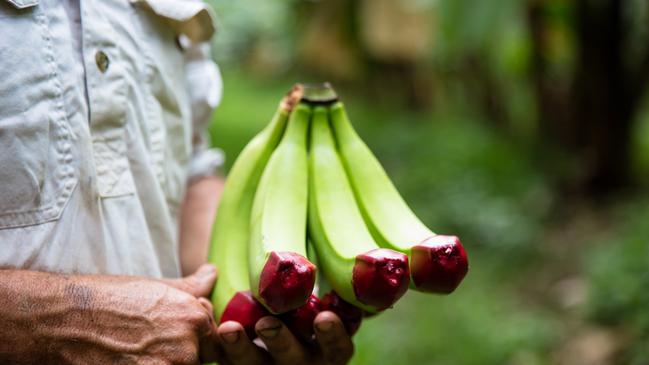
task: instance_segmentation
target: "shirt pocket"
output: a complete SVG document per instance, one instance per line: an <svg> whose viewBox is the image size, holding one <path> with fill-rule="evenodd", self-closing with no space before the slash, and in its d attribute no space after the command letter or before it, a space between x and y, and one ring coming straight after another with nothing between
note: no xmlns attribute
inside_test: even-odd
<svg viewBox="0 0 649 365"><path fill-rule="evenodd" d="M185 74L185 57L180 40L181 35L194 42L208 41L215 31L212 12L206 4L200 1L135 0L137 20L141 29L139 33L146 65L143 78L147 104L146 109L145 128L147 132L149 154L166 199L172 208L178 206L183 198L192 146L191 104Z"/></svg>
<svg viewBox="0 0 649 365"><path fill-rule="evenodd" d="M57 70L47 18L37 6L19 10L0 0L0 22L3 28L0 40L0 117L0 229L38 224L58 219L74 188L77 180L73 166L69 127L63 107L61 86L57 74Z"/></svg>

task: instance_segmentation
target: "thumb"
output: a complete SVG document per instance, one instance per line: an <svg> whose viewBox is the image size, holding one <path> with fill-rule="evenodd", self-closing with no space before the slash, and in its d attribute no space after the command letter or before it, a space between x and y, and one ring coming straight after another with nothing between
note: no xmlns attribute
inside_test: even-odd
<svg viewBox="0 0 649 365"><path fill-rule="evenodd" d="M215 266L211 264L203 264L194 274L178 279L161 279L164 283L178 289L186 292L196 297L208 297L210 294L215 284L217 277L217 270Z"/></svg>

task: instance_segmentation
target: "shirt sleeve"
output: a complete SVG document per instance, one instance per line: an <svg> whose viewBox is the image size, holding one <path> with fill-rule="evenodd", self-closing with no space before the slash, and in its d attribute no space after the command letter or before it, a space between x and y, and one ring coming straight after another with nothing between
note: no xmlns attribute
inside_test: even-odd
<svg viewBox="0 0 649 365"><path fill-rule="evenodd" d="M223 151L217 148L210 147L210 142L207 128L214 110L219 104L221 100L223 88L222 80L219 68L210 56L210 46L208 42L194 43L182 35L178 40L185 49L185 74L191 105L193 132L192 142L193 146L192 156L189 165L188 176L189 180L217 174L225 159Z"/></svg>

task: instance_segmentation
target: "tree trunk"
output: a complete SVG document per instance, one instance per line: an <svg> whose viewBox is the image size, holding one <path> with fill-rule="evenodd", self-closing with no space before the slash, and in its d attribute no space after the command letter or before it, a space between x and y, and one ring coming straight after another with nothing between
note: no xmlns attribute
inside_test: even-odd
<svg viewBox="0 0 649 365"><path fill-rule="evenodd" d="M547 74L547 60L543 59L544 33L543 1L532 2L529 9L530 28L534 45L532 75L536 90L539 107L539 120L542 139L558 146L573 158L578 172L571 177L570 187L591 196L597 196L613 192L630 183L630 157L631 129L643 85L632 81L646 78L646 70L641 68L632 72L625 64L625 32L623 12L624 1L618 0L594 1L588 0L577 0L575 6L575 18L576 59L570 84L559 84L550 80Z"/></svg>
<svg viewBox="0 0 649 365"><path fill-rule="evenodd" d="M578 55L573 95L575 104L573 139L585 171L583 184L585 188L594 193L611 191L628 184L630 177L630 133L635 106L629 87L622 57L624 39L622 19L622 2L618 0L611 0L604 2L595 2L588 0L578 0L577 5L577 25Z"/></svg>

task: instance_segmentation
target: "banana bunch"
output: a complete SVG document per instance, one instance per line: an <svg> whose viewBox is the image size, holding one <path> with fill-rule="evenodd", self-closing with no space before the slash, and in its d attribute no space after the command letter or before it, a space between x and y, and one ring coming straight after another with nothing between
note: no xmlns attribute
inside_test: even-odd
<svg viewBox="0 0 649 365"><path fill-rule="evenodd" d="M233 320L241 323L249 336L254 339L254 326L258 319L269 314L278 315L300 339L309 340L312 336L312 321L321 310L331 310L339 315L350 333L357 330L363 315L371 315L392 307L410 288L418 291L445 294L452 293L468 272L468 257L457 236L436 235L420 221L404 201L376 158L354 129L343 106L329 84L319 87L297 85L284 97L269 124L247 144L235 162L227 179L213 228L209 258L221 271L212 297L217 321Z"/></svg>

